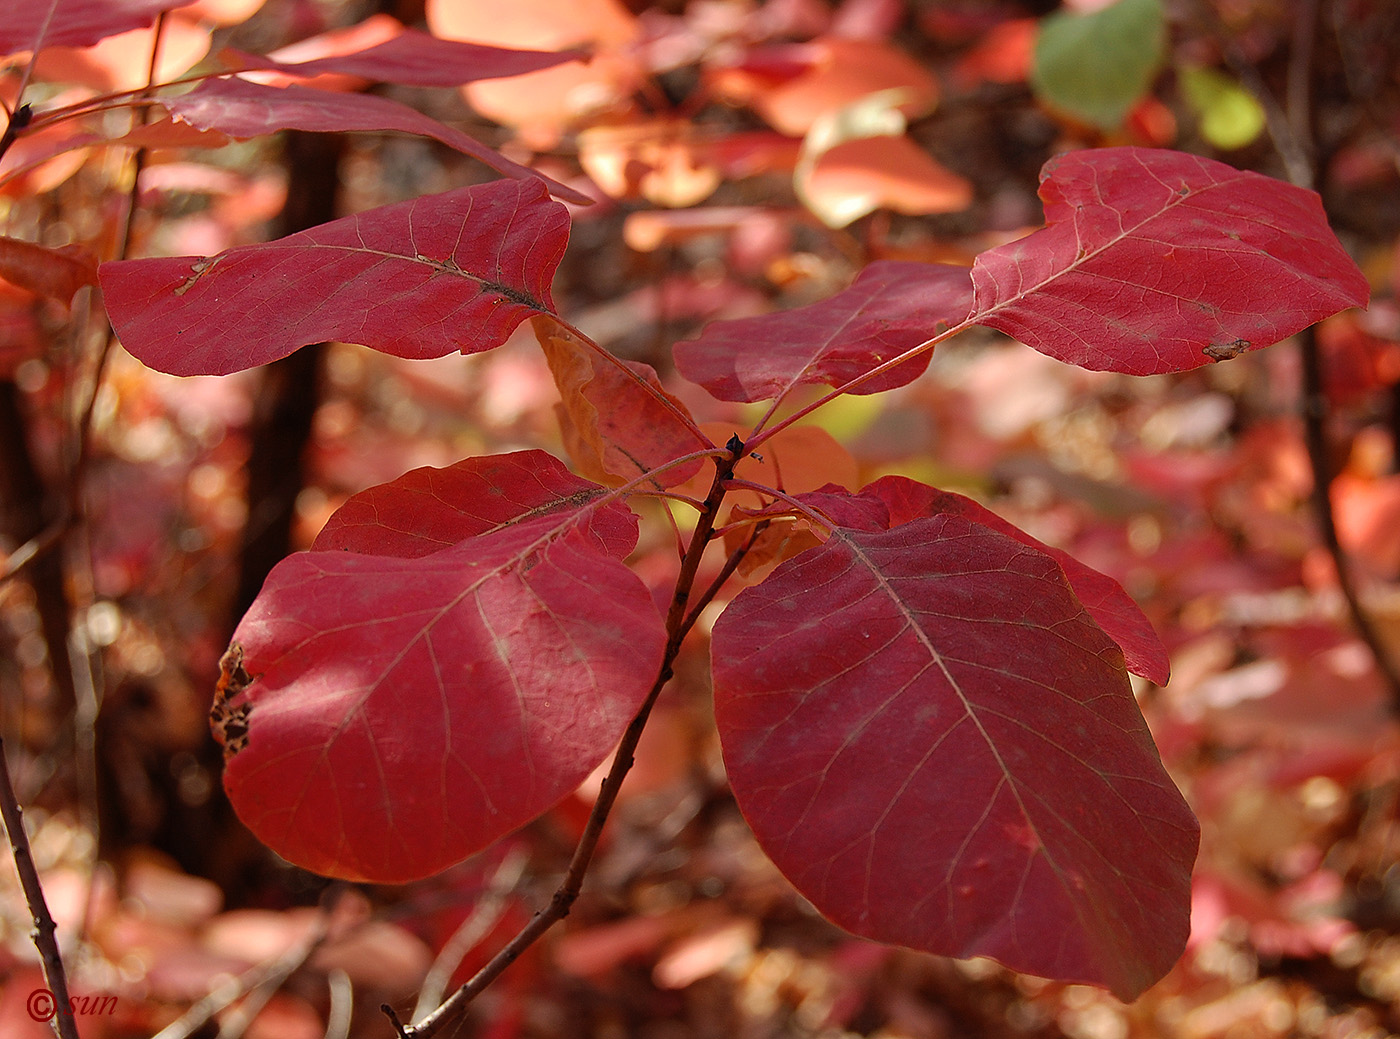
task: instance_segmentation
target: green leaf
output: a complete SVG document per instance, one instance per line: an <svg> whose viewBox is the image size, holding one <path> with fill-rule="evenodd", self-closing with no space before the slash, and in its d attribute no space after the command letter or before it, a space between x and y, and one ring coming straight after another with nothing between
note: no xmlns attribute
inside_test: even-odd
<svg viewBox="0 0 1400 1039"><path fill-rule="evenodd" d="M1135 104L1146 94L1163 63L1166 49L1166 24L1160 0L1120 0L1090 14L1057 13L1044 19L1034 49L1031 83L1038 97L1049 106L1107 131L1120 127Z"/></svg>
<svg viewBox="0 0 1400 1039"><path fill-rule="evenodd" d="M1258 101L1232 78L1214 69L1198 66L1184 66L1178 71L1183 97L1198 116L1201 135L1213 146L1225 150L1241 148L1255 140L1264 129L1265 115Z"/></svg>

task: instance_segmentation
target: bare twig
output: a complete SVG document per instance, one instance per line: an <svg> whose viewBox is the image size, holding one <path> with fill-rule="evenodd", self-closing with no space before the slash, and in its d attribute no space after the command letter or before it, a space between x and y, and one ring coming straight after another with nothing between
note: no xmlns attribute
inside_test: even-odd
<svg viewBox="0 0 1400 1039"><path fill-rule="evenodd" d="M443 946L424 980L412 1017L416 1021L425 1017L442 999L452 975L467 953L486 937L502 916L509 896L521 879L529 856L517 848L505 856L489 882L485 895Z"/></svg>
<svg viewBox="0 0 1400 1039"><path fill-rule="evenodd" d="M155 1035L154 1039L187 1039L201 1030L218 1013L250 993L262 993L258 1008L297 970L301 967L327 937L331 912L323 910L306 937L275 959L252 968L222 984L192 1005L182 1016ZM251 1016L240 1016L231 1024L241 1033L251 1020ZM226 1021L218 1034L222 1037L229 1033L230 1022Z"/></svg>
<svg viewBox="0 0 1400 1039"><path fill-rule="evenodd" d="M1300 0L1294 16L1284 104L1280 104L1252 63L1242 55L1208 3L1197 3L1197 10L1216 35L1225 61L1264 108L1267 131L1288 172L1291 183L1313 190L1317 181L1318 161L1313 104L1314 62L1319 5L1318 0ZM1331 492L1334 475L1330 457L1326 427L1328 404L1315 325L1301 332L1298 339L1303 377L1301 410L1313 479L1311 502L1316 526L1333 564L1353 628L1369 649L1389 693L1393 713L1400 714L1400 669L1361 601L1349 562L1339 540Z"/></svg>
<svg viewBox="0 0 1400 1039"><path fill-rule="evenodd" d="M34 924L32 936L40 955L46 984L53 1000L51 1024L60 1039L78 1039L74 1015L69 1012L70 1002L65 972L55 935L56 925L48 909L23 823L22 811L13 788L4 755L3 740L0 740L0 811L10 842L16 868Z"/></svg>
<svg viewBox="0 0 1400 1039"><path fill-rule="evenodd" d="M325 1035L325 1039L345 1039L349 1036L353 1010L353 983L347 972L338 968L328 974L329 1005Z"/></svg>
<svg viewBox="0 0 1400 1039"><path fill-rule="evenodd" d="M1400 715L1400 673L1382 636L1362 603L1346 554L1341 546L1330 492L1334 477L1325 428L1325 418L1328 406L1323 377L1323 370L1315 326L1300 333L1299 346L1303 372L1303 412L1306 443L1313 475L1312 505L1315 519L1322 541L1333 561L1339 589L1346 603L1353 627L1370 651L1389 694L1392 714Z"/></svg>
<svg viewBox="0 0 1400 1039"><path fill-rule="evenodd" d="M1291 182L1311 187L1314 164L1307 143L1310 138L1305 132L1301 137L1295 120L1271 91L1256 67L1240 50L1234 41L1230 30L1221 21L1213 6L1203 0L1198 0L1194 5L1196 13L1220 47L1223 60L1263 109L1267 132L1286 168ZM1296 48L1290 69L1289 100L1293 99L1298 64ZM1308 16L1300 11L1296 17L1300 22ZM1316 0L1307 0L1309 7Z"/></svg>

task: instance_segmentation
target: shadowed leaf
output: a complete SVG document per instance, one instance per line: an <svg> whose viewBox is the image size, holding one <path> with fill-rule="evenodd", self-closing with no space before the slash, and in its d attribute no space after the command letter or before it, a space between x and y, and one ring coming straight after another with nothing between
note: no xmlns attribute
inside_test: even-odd
<svg viewBox="0 0 1400 1039"><path fill-rule="evenodd" d="M460 131L445 125L403 104L376 95L327 91L294 85L273 87L234 78L208 79L186 94L160 98L160 103L176 118L203 130L216 130L240 140L292 129L314 132L403 132L436 140L515 179L542 179L559 198L585 205L593 201L583 194L512 161Z"/></svg>
<svg viewBox="0 0 1400 1039"><path fill-rule="evenodd" d="M0 20L0 55L55 46L89 46L107 37L151 24L158 13L184 6L179 0L11 0Z"/></svg>
<svg viewBox="0 0 1400 1039"><path fill-rule="evenodd" d="M717 719L729 778L740 807L772 860L827 917L858 935L950 956L988 956L1027 973L1105 985L1130 1000L1169 970L1187 939L1190 874L1198 837L1194 818L1164 771L1125 678L1120 650L1086 614L1053 558L960 516L938 515L876 532L836 530L824 545L783 563L762 584L739 593L715 625L712 646Z"/></svg>

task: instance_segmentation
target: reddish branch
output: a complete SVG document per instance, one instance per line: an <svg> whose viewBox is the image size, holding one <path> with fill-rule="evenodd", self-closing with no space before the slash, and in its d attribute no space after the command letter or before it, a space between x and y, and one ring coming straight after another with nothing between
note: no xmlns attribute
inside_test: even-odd
<svg viewBox="0 0 1400 1039"><path fill-rule="evenodd" d="M667 641L657 679L623 735L564 878L547 907L537 912L530 922L475 975L442 1004L416 1024L404 1025L390 1005L381 1006L400 1039L429 1039L464 1012L468 1005L548 929L568 915L576 900L599 839L625 777L633 765L635 750L657 697L673 675L673 666L683 641L702 608L741 561L748 545L732 554L718 580L705 591L695 609L686 612L702 557L713 535L718 514L735 466L744 454L744 446L736 435L728 442L729 456L716 459L716 472L681 567L666 618Z"/></svg>

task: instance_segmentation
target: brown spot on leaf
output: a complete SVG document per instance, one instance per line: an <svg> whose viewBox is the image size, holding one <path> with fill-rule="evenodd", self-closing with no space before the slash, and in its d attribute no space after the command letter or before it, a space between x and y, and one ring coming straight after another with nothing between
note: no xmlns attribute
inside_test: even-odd
<svg viewBox="0 0 1400 1039"><path fill-rule="evenodd" d="M1217 362L1232 359L1245 352L1250 347L1250 342L1242 339L1237 339L1229 343L1212 343L1203 348L1203 353L1213 361Z"/></svg>
<svg viewBox="0 0 1400 1039"><path fill-rule="evenodd" d="M252 705L247 702L236 704L231 702L243 693L254 679L243 666L243 647L235 640L220 660L220 677L217 683L210 717L213 734L222 747L226 762L248 745L248 721Z"/></svg>

